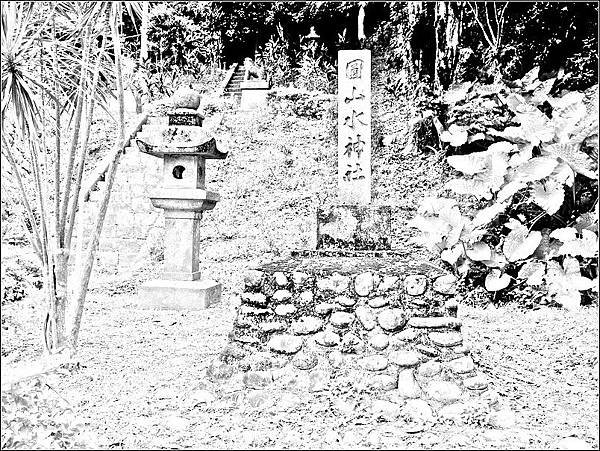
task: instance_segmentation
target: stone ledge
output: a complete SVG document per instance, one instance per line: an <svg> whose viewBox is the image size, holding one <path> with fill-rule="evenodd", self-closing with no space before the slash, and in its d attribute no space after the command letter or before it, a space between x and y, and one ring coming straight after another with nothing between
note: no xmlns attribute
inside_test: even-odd
<svg viewBox="0 0 600 451"><path fill-rule="evenodd" d="M397 251L324 251L295 251L295 256L254 267L253 269L267 273L282 272L302 272L323 275L336 273L345 274L358 274L366 272L377 273L381 275L391 275L422 274L430 278L444 274L440 269L426 262L412 262L406 259L402 253L393 254ZM384 258L380 252L389 253ZM300 255L300 252L307 252L306 256Z"/></svg>

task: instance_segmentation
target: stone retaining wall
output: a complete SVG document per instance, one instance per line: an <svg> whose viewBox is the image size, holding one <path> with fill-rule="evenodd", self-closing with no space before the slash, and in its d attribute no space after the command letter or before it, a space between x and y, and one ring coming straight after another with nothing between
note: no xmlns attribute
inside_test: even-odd
<svg viewBox="0 0 600 451"><path fill-rule="evenodd" d="M164 225L164 219L161 211L153 207L149 198L149 192L157 187L162 177L162 162L158 159L140 153L133 143L121 157L114 182L96 257L100 268L106 271L115 271L130 268L132 264L147 256L153 244L160 247L160 239ZM80 206L81 210L77 219L83 226L78 231L82 231L85 238L90 237L98 212L101 199L104 194L105 182L100 180L96 191L91 191L89 200ZM164 125L166 117L152 116L139 134L147 133L154 127Z"/></svg>
<svg viewBox="0 0 600 451"><path fill-rule="evenodd" d="M417 409L420 415L429 415L453 421L463 421L474 412L484 414L489 424L505 422L511 415L508 409L499 403L497 393L488 389L489 381L478 370L462 337L461 322L457 317L457 307L451 296L453 292L453 276L445 275L427 263L409 264L391 257L370 258L309 256L291 258L259 267L248 272L231 338L248 355L268 352L278 360L280 366L298 371L313 371L318 366L328 372L345 366L358 376L355 384L364 384L367 389L383 391Z"/></svg>

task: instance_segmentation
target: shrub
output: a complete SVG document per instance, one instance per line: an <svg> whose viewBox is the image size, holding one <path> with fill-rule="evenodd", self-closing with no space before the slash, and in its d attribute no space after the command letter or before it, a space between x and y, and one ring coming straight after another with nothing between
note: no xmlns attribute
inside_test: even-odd
<svg viewBox="0 0 600 451"><path fill-rule="evenodd" d="M27 255L14 255L3 259L2 264L2 275L1 279L2 289L2 305L8 303L22 301L32 289L42 289L42 278L39 266ZM3 252L7 252L7 248L3 248Z"/></svg>
<svg viewBox="0 0 600 451"><path fill-rule="evenodd" d="M557 79L540 81L535 69L511 88L505 85L476 85L469 83L456 86L445 94L444 101L449 107L449 127L439 135L449 151L447 162L456 173L444 186L458 197L427 198L410 224L423 232L418 240L430 249L438 251L442 259L451 266L457 275L472 284L483 284L488 291L504 296L524 286L534 287L545 293L546 300L573 309L580 307L582 292L589 298L597 290L598 220L598 85L583 93L572 91L551 94Z"/></svg>
<svg viewBox="0 0 600 451"><path fill-rule="evenodd" d="M21 382L18 387L2 391L2 432L1 437L2 449L93 449L95 440L85 431L65 401L52 391L51 387L38 379L30 381Z"/></svg>
<svg viewBox="0 0 600 451"><path fill-rule="evenodd" d="M335 97L318 91L308 91L300 89L291 88L273 89L268 95L271 100L270 105L283 111L291 112L297 116L315 119L322 119L324 118L331 119L331 110L335 102Z"/></svg>

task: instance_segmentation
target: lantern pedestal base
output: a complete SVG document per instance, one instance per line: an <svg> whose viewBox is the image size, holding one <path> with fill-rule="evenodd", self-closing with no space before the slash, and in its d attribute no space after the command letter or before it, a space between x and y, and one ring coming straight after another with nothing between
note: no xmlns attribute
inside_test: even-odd
<svg viewBox="0 0 600 451"><path fill-rule="evenodd" d="M212 280L182 281L183 280L155 280L144 283L141 287L136 302L138 307L146 309L196 310L201 310L207 308L220 300L222 287L220 283Z"/></svg>

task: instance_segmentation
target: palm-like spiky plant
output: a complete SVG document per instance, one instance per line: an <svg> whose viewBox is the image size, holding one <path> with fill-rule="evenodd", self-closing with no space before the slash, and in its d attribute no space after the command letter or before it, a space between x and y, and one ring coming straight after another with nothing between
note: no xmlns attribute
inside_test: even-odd
<svg viewBox="0 0 600 451"><path fill-rule="evenodd" d="M1 70L2 154L8 162L25 212L23 216L33 247L42 262L47 299L47 313L44 327L46 348L51 354L64 347L75 348L86 291L120 153L125 145L125 125L119 29L124 8L132 15L141 8L136 2L3 2L1 9L2 63ZM109 180L95 225L95 233L80 257L81 267L73 286L67 286L71 244L85 166L88 159L87 146L96 104L105 109L116 85L119 101L119 114L116 119L120 133L120 139L108 174Z"/></svg>

